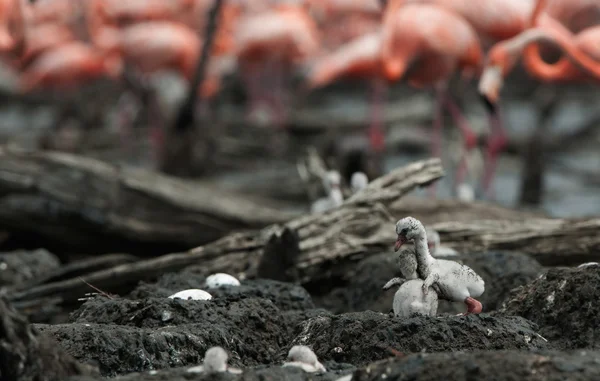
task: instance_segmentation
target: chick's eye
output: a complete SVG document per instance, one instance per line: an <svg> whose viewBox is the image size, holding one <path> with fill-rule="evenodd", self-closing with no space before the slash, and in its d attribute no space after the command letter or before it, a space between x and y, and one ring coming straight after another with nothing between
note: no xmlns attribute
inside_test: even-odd
<svg viewBox="0 0 600 381"><path fill-rule="evenodd" d="M406 235L408 231L407 228L403 228L400 233L402 235Z"/></svg>

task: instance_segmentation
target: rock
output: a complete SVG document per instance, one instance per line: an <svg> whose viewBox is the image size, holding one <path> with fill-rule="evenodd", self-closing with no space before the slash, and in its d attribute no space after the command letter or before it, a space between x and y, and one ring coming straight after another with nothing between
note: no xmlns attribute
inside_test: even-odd
<svg viewBox="0 0 600 381"><path fill-rule="evenodd" d="M46 274L60 266L60 260L53 254L44 249L39 249L32 251L22 250L0 253L0 287L17 285Z"/></svg>
<svg viewBox="0 0 600 381"><path fill-rule="evenodd" d="M229 287L211 288L209 292L215 300L225 299L231 302L247 298L261 298L270 299L280 310L305 310L314 308L314 304L310 295L303 287L289 283L263 279L257 279L255 280L245 280L240 286L234 287ZM141 283L128 297L134 299L139 299L151 297L167 297L180 290L197 288L205 289L205 277L195 274L186 272L165 274L154 284Z"/></svg>
<svg viewBox="0 0 600 381"><path fill-rule="evenodd" d="M303 330L294 340L293 345L309 345L320 360L333 360L337 362L345 362L361 366L390 356L389 348L402 352L435 352L486 349L518 349L529 350L550 348L549 344L535 332L535 325L523 318L515 316L492 316L485 314L462 316L439 317L417 316L408 319L392 318L387 315L370 311L342 314L331 317L322 316L310 319L303 323Z"/></svg>
<svg viewBox="0 0 600 381"><path fill-rule="evenodd" d="M538 324L540 334L557 345L558 348L571 349L579 348L594 349L600 349L600 327L599 323L600 311L600 267L592 266L581 268L572 268L552 269L532 282L513 291L510 298L503 306L502 311L508 314L522 316Z"/></svg>
<svg viewBox="0 0 600 381"><path fill-rule="evenodd" d="M481 380L510 381L516 380L523 381L580 381L600 379L600 352L596 351L565 352L545 351L535 353L512 350L504 351L484 351L449 353L413 354L401 359L396 358L377 362L364 369L360 369L353 374L352 381L407 380L432 381L442 380L447 381Z"/></svg>
<svg viewBox="0 0 600 381"><path fill-rule="evenodd" d="M207 292L203 290L199 289L186 289L188 290L183 290L167 297L173 299L192 300L211 300L212 296Z"/></svg>
<svg viewBox="0 0 600 381"><path fill-rule="evenodd" d="M247 298L232 303L225 300L195 301L161 298L139 300L94 298L86 303L71 316L73 324L53 325L38 325L39 329L54 336L69 353L81 361L97 360L103 375L110 376L153 369L200 364L206 350L213 346L222 346L230 355L230 365L236 367L270 363L274 358L287 351L291 338L288 324L278 308L267 299Z"/></svg>

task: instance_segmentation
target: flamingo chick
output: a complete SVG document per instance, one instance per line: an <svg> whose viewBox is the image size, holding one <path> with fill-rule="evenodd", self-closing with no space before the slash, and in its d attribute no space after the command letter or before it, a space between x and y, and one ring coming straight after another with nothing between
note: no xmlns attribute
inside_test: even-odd
<svg viewBox="0 0 600 381"><path fill-rule="evenodd" d="M424 281L418 277L417 270L417 261L414 247L406 247L399 251L398 262L403 278L397 277L393 278L383 286L383 290L387 290L396 285L400 286L394 295L393 304L393 312L396 317L409 317L415 313L423 315L434 316L437 314L438 300L438 295L436 289L426 294L423 291L423 285Z"/></svg>
<svg viewBox="0 0 600 381"><path fill-rule="evenodd" d="M358 171L360 172L357 172L353 173L350 182L350 186L353 193L356 193L367 187L369 182L367 175L363 172Z"/></svg>
<svg viewBox="0 0 600 381"><path fill-rule="evenodd" d="M203 365L192 367L187 370L188 373L216 373L229 372L235 374L239 374L243 372L239 369L227 366L228 354L222 347L216 346L208 349L205 353Z"/></svg>
<svg viewBox="0 0 600 381"><path fill-rule="evenodd" d="M456 302L464 302L468 308L465 315L473 313L478 314L483 310L480 302L474 298L479 297L485 291L485 281L469 267L450 260L436 259L431 256L427 243L427 235L424 227L419 220L412 217L407 217L398 221L396 225L397 239L395 245L395 251L399 250L403 244L410 241L414 243L419 275L424 281L422 288L424 293L428 293L431 286L436 283L441 298Z"/></svg>
<svg viewBox="0 0 600 381"><path fill-rule="evenodd" d="M427 237L428 241L427 241L430 252L435 258L441 257L458 256L458 252L450 247L444 246L441 245L439 233L433 228L427 227L426 229Z"/></svg>
<svg viewBox="0 0 600 381"><path fill-rule="evenodd" d="M316 355L309 347L301 345L295 345L289 350L288 355L288 360L290 361L284 363L282 367L289 367L291 366L300 368L306 372L312 373L317 372L326 372L326 368L319 362Z"/></svg>
<svg viewBox="0 0 600 381"><path fill-rule="evenodd" d="M327 196L316 200L311 206L311 212L316 213L323 212L340 206L343 202L343 195L340 187L341 185L341 175L336 171L329 171L323 180L323 184L324 188L327 193Z"/></svg>

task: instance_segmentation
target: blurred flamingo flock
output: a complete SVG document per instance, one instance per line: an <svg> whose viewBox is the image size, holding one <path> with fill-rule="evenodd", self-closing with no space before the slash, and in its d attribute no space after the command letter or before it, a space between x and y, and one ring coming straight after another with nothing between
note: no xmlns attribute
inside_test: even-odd
<svg viewBox="0 0 600 381"><path fill-rule="evenodd" d="M431 154L441 156L443 115L448 112L463 138L463 153L454 177L457 185L465 183L468 154L480 144L459 104L448 91L449 81L458 74L461 82L476 85L489 119L489 132L484 144L484 165L481 182L484 193L493 198L492 182L499 153L507 147L507 137L498 103L502 100L502 83L522 58L527 75L541 82L591 82L600 80L600 1L596 0L289 0L224 0L216 21L216 28L204 79L197 90L201 102L208 103L222 91L223 79L235 73L245 93L248 118L265 118L269 126L286 129L292 100L338 81L357 79L370 82L372 114L365 135L369 150L380 155L386 146L382 106L390 85L406 80L409 85L435 94ZM23 93L70 91L100 78L118 82L130 77L143 84L159 72L173 72L189 83L193 78L205 38L209 11L215 0L0 0L0 55L5 76L16 78L13 91ZM165 143L158 115L155 141L158 147ZM120 102L121 114L126 115L131 102ZM558 59L547 63L545 55L553 50ZM130 128L128 118L120 118L123 130Z"/></svg>

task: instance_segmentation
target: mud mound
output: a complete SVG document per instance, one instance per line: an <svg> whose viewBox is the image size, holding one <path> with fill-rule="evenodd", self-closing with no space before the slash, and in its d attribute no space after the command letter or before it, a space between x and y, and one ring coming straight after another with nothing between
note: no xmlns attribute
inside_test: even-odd
<svg viewBox="0 0 600 381"><path fill-rule="evenodd" d="M0 287L7 286L16 285L38 277L58 268L61 265L59 259L53 254L43 249L39 249L32 251L21 250L9 252L0 253Z"/></svg>
<svg viewBox="0 0 600 381"><path fill-rule="evenodd" d="M536 328L534 324L520 317L491 316L487 314L465 316L437 317L416 316L408 319L392 318L380 313L365 311L367 312L342 314L331 317L316 317L305 322L303 331L294 340L294 344L310 345L320 359L348 363L359 366L388 357L390 353L388 347L402 352L411 353L424 351L435 352L486 349L521 349L528 350L549 348L549 344L535 332Z"/></svg>
<svg viewBox="0 0 600 381"><path fill-rule="evenodd" d="M271 321L270 316L276 316L281 317L281 312L270 300L255 298L231 302L225 299L205 301L173 299L165 298L154 298L139 300L95 298L85 303L71 315L71 322L82 323L113 324L146 328L152 328L176 325L199 323L213 324L244 325L251 327L251 322L257 320Z"/></svg>
<svg viewBox="0 0 600 381"><path fill-rule="evenodd" d="M594 349L600 348L600 287L600 266L592 266L584 268L551 269L545 274L529 284L513 291L510 299L504 305L503 311L508 314L522 316L533 321L539 325L539 333L552 342L560 348L569 349L581 348Z"/></svg>
<svg viewBox="0 0 600 381"><path fill-rule="evenodd" d="M600 352L573 352L569 353L548 351L534 353L510 350L512 351L493 351L425 354L414 354L402 359L394 359L382 361L354 373L351 381L378 381L384 379L402 381L406 380L433 381L441 380L448 381L481 380L508 381L518 380L523 381L583 381L600 379L600 363L596 360L600 357Z"/></svg>
<svg viewBox="0 0 600 381"><path fill-rule="evenodd" d="M39 328L55 337L63 348L76 358L83 361L96 360L103 375L114 375L147 370L199 364L206 350L213 346L223 346L231 355L231 363L236 366L247 366L271 363L274 357L286 349L291 339L286 320L279 309L267 299L244 299L237 302L172 300L164 298L135 301L124 299L107 300L98 298L87 302L71 316L76 323L60 325L40 325Z"/></svg>
<svg viewBox="0 0 600 381"><path fill-rule="evenodd" d="M310 295L303 287L289 283L263 279L251 280L246 280L238 287L224 287L213 289L207 289L205 285L205 277L197 274L186 272L181 273L171 273L163 275L157 282L153 284L142 283L127 297L133 299L139 299L153 297L167 297L181 290L193 288L203 289L207 291L216 299L226 299L230 301L234 301L246 298L261 298L270 299L280 310L302 310L315 308Z"/></svg>
<svg viewBox="0 0 600 381"><path fill-rule="evenodd" d="M350 277L351 281L344 287L336 288L329 293L314 299L317 305L330 310L335 313L354 312L369 310L387 313L391 311L393 298L397 288L383 291L382 286L390 279L396 276L401 276L396 261L397 256L390 252L386 252L366 258L358 263ZM488 252L480 253L466 254L456 258L472 268L486 281L486 289L480 300L486 313L498 309L501 303L509 295L509 291L516 287L526 284L536 278L543 270L542 266L532 258L525 254L513 252ZM466 308L463 304L440 301L438 313L454 313L465 312Z"/></svg>

